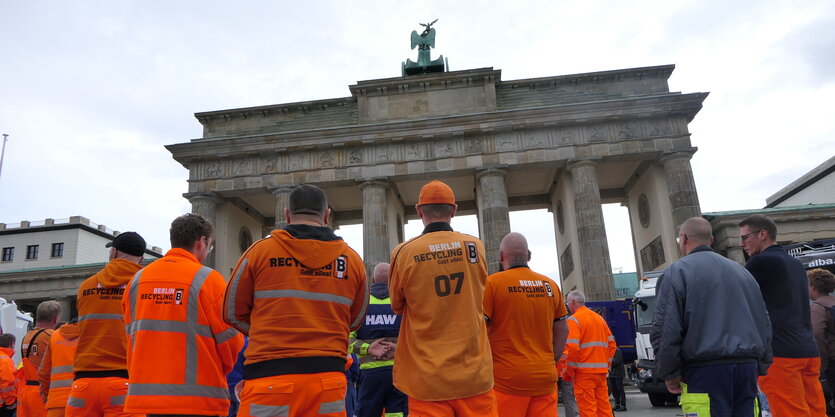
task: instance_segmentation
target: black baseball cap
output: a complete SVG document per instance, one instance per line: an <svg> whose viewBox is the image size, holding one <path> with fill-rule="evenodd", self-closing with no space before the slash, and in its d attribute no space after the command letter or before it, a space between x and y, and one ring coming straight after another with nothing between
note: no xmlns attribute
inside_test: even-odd
<svg viewBox="0 0 835 417"><path fill-rule="evenodd" d="M143 256L146 248L146 242L137 232L124 232L115 237L113 241L107 243L104 247L113 247L122 252L135 256Z"/></svg>

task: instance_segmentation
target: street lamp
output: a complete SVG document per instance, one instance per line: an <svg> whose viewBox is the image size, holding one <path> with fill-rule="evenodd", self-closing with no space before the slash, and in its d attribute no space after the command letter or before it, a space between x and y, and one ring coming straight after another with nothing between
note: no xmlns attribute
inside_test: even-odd
<svg viewBox="0 0 835 417"><path fill-rule="evenodd" d="M2 168L5 151L5 146L8 139L6 138L10 135L6 134L2 134L3 138L2 152L0 152L0 175L2 172Z"/></svg>

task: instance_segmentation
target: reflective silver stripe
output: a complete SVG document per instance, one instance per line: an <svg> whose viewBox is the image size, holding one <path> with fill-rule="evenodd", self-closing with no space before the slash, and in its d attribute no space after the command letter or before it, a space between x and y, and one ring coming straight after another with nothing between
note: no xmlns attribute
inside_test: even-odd
<svg viewBox="0 0 835 417"><path fill-rule="evenodd" d="M254 298L297 298L321 301L333 302L350 306L352 305L352 300L346 297L325 293L312 292L297 290L263 290L254 292Z"/></svg>
<svg viewBox="0 0 835 417"><path fill-rule="evenodd" d="M248 259L246 257L241 263L235 275L229 283L229 291L226 315L226 321L245 331L245 332L249 332L249 324L237 320L235 312L237 292L241 276L248 263Z"/></svg>
<svg viewBox="0 0 835 417"><path fill-rule="evenodd" d="M581 344L580 343L580 348L599 347L608 347L608 342L589 342Z"/></svg>
<svg viewBox="0 0 835 417"><path fill-rule="evenodd" d="M289 405L273 406L251 403L250 405L249 414L254 417L289 417Z"/></svg>
<svg viewBox="0 0 835 417"><path fill-rule="evenodd" d="M566 319L569 320L573 321L578 325L580 324L578 320L574 316L570 316Z"/></svg>
<svg viewBox="0 0 835 417"><path fill-rule="evenodd" d="M114 406L119 405L124 405L125 403L126 395L122 395L120 396L115 396L110 398L110 405Z"/></svg>
<svg viewBox="0 0 835 417"><path fill-rule="evenodd" d="M227 341L235 336L240 333L235 329L231 327L222 332L214 335L215 342L219 345Z"/></svg>
<svg viewBox="0 0 835 417"><path fill-rule="evenodd" d="M364 294L363 305L361 309L353 323L351 324L350 328L356 328L362 323L362 319L365 317L369 301L369 296L370 286L366 283L361 283L364 287Z"/></svg>
<svg viewBox="0 0 835 417"><path fill-rule="evenodd" d="M51 368L51 373L55 374L58 373L68 373L73 372L73 365L64 365L62 366L56 366Z"/></svg>
<svg viewBox="0 0 835 417"><path fill-rule="evenodd" d="M83 399L70 396L67 402L67 406L71 407L80 408L84 408L85 404L85 400Z"/></svg>
<svg viewBox="0 0 835 417"><path fill-rule="evenodd" d="M199 319L199 297L202 287L208 276L214 270L204 265L196 274L192 280L190 291L188 297L187 317L186 322L197 324ZM188 385L197 385L198 352L197 339L198 334L195 332L191 334L186 334L185 378L184 384ZM213 336L209 330L209 337Z"/></svg>
<svg viewBox="0 0 835 417"><path fill-rule="evenodd" d="M80 322L86 320L94 319L111 320L124 320L124 316L121 314L114 314L96 313L91 314L87 314L79 316L77 321Z"/></svg>
<svg viewBox="0 0 835 417"><path fill-rule="evenodd" d="M131 322L128 326L128 334L133 335L139 330L151 331L176 332L190 334L195 333L201 336L208 337L213 337L209 325L202 325L195 323L189 323L180 321L168 320L141 319Z"/></svg>
<svg viewBox="0 0 835 417"><path fill-rule="evenodd" d="M607 363L584 363L568 362L568 366L578 368L605 368L607 369L609 364Z"/></svg>
<svg viewBox="0 0 835 417"><path fill-rule="evenodd" d="M64 380L59 380L51 381L49 387L51 389L69 387L71 387L73 383L73 379L66 379Z"/></svg>
<svg viewBox="0 0 835 417"><path fill-rule="evenodd" d="M340 401L326 402L321 404L318 413L321 414L342 412L345 411L345 400L338 400Z"/></svg>
<svg viewBox="0 0 835 417"><path fill-rule="evenodd" d="M229 399L229 392L228 388L214 387L202 385L166 384L148 384L130 383L128 386L128 396L137 395L163 395L179 397L192 396L222 399Z"/></svg>
<svg viewBox="0 0 835 417"><path fill-rule="evenodd" d="M613 340L611 341L615 340L615 337L614 336L609 336L607 340Z"/></svg>
<svg viewBox="0 0 835 417"><path fill-rule="evenodd" d="M131 322L135 321L136 313L136 308L138 287L140 280L142 270L139 270L134 276L130 282L130 287L129 292L131 315L130 320ZM131 351L135 346L135 338L131 337ZM129 329L126 325L126 333L130 334L129 333Z"/></svg>
<svg viewBox="0 0 835 417"><path fill-rule="evenodd" d="M567 339L566 342L567 343L579 344L579 339Z"/></svg>
<svg viewBox="0 0 835 417"><path fill-rule="evenodd" d="M3 388L0 391L1 392L8 392L15 391L16 387L13 385L8 387Z"/></svg>

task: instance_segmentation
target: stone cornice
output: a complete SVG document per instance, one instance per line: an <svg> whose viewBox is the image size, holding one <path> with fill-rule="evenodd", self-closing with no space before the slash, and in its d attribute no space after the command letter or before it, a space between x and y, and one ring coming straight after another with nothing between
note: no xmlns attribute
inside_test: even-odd
<svg viewBox="0 0 835 417"><path fill-rule="evenodd" d="M337 107L349 105L356 106L356 99L352 97L337 98L298 102L277 104L242 108L229 109L213 111L199 112L194 114L200 123L205 125L208 120L215 119L219 119L248 118L260 116L266 117L271 114L281 113L285 114L291 111L301 110L306 112L311 109L325 110L330 107Z"/></svg>
<svg viewBox="0 0 835 417"><path fill-rule="evenodd" d="M554 85L567 84L578 85L586 83L593 83L597 84L618 82L623 80L630 79L659 78L667 81L675 68L675 64L665 65L653 66L585 73L536 78L501 81L501 85L509 84L522 86L541 85Z"/></svg>
<svg viewBox="0 0 835 417"><path fill-rule="evenodd" d="M361 81L354 85L349 86L352 96L357 97L380 96L430 90L479 86L499 82L501 78L501 70L495 70L491 67L477 69L401 77Z"/></svg>
<svg viewBox="0 0 835 417"><path fill-rule="evenodd" d="M415 139L428 139L450 137L467 133L489 132L494 130L535 128L545 126L588 124L639 118L666 117L683 117L689 122L699 111L708 93L678 94L674 92L659 95L584 103L538 107L406 121L401 121L290 132L260 134L208 139L196 139L186 143L167 145L175 160L187 167L191 161L269 154L297 150L320 149Z"/></svg>

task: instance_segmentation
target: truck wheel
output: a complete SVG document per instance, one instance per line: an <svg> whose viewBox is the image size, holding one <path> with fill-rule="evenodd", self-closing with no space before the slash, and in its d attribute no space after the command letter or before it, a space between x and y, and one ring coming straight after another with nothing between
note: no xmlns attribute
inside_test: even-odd
<svg viewBox="0 0 835 417"><path fill-rule="evenodd" d="M649 393L648 396L650 402L653 407L661 407L665 405L667 400L668 394L658 393Z"/></svg>

